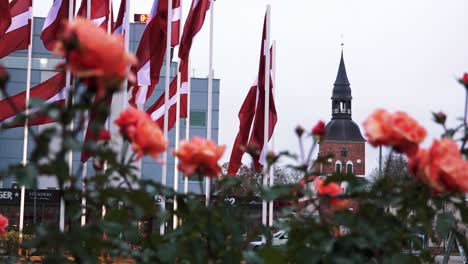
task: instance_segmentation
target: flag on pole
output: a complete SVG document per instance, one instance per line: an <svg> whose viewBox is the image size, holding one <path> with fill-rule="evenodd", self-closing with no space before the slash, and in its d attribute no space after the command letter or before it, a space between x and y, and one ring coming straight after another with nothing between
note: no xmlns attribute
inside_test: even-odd
<svg viewBox="0 0 468 264"><path fill-rule="evenodd" d="M107 29L107 24L109 17L110 14L109 9L109 0L94 0L92 1L91 2L91 9L90 19L97 25L104 28L105 29ZM77 14L78 16L87 17L87 2L89 1L83 0Z"/></svg>
<svg viewBox="0 0 468 264"><path fill-rule="evenodd" d="M139 62L137 66L133 67L132 70L137 77L136 83L132 90L132 95L129 102L132 106L140 105L145 103L147 99L151 96L160 78L160 73L164 60L166 50L167 30L167 14L168 5L167 1L161 0L154 0L150 16L150 20L146 26L136 53ZM179 1L180 0L173 0L173 4ZM180 20L180 16L176 19Z"/></svg>
<svg viewBox="0 0 468 264"><path fill-rule="evenodd" d="M55 103L64 104L66 97L65 73L62 72L55 75L44 82L30 89L30 98L40 99L45 101L49 104ZM26 110L26 91L25 91L6 99L0 101L0 124L11 122L18 114L15 110L23 112ZM44 113L36 116L33 113L38 111L30 108L29 114L35 117L28 119L28 126L46 124L54 121ZM23 126L25 123L15 123L9 127L16 127ZM11 106L12 103L16 109Z"/></svg>
<svg viewBox="0 0 468 264"><path fill-rule="evenodd" d="M0 37L3 35L10 26L11 22L11 17L9 9L9 0L0 0Z"/></svg>
<svg viewBox="0 0 468 264"><path fill-rule="evenodd" d="M181 15L181 5L180 0L175 0L172 7L173 9L172 19L171 32L171 47L176 47L179 43L179 38Z"/></svg>
<svg viewBox="0 0 468 264"><path fill-rule="evenodd" d="M184 28L180 43L179 51L178 55L180 59L187 62L189 57L189 55L193 40L196 35L201 29L203 25L205 19L206 13L209 9L210 5L210 0L193 0L191 6L189 13L185 22Z"/></svg>
<svg viewBox="0 0 468 264"><path fill-rule="evenodd" d="M9 12L11 16L11 24L5 32L0 38L0 59L8 55L17 50L27 49L30 42L30 36L32 13L32 0L13 0L9 5Z"/></svg>
<svg viewBox="0 0 468 264"><path fill-rule="evenodd" d="M54 45L63 29L64 23L63 21L67 21L69 13L69 0L54 0L53 4L45 20L44 24L40 38L43 42L45 48L51 51L53 50Z"/></svg>
<svg viewBox="0 0 468 264"><path fill-rule="evenodd" d="M258 77L254 84L250 89L245 100L240 109L238 116L240 123L239 130L234 143L228 167L228 173L231 175L235 175L239 169L244 151L243 146L250 145L256 146L261 151L260 155L254 157L254 168L258 171L263 164L266 154L263 150L264 146L264 124L265 94L265 66L266 54L265 50L266 26L266 19L265 19L263 31ZM272 94L273 84L271 74L272 63L270 63L270 88L269 122L268 129L269 139L271 138L277 121L277 117L273 93Z"/></svg>
<svg viewBox="0 0 468 264"><path fill-rule="evenodd" d="M125 35L124 20L126 13L126 0L121 0L121 4L120 5L118 14L117 19L114 25L113 34L118 35Z"/></svg>
<svg viewBox="0 0 468 264"><path fill-rule="evenodd" d="M168 106L169 110L168 123L168 131L174 127L176 121L177 99L177 80L178 76L175 76L170 84ZM151 117L151 119L157 123L162 130L164 123L164 118L165 104L164 106L165 93L163 92L156 102L149 108L148 108L147 112ZM181 86L179 91L181 100L180 101L180 117L187 117L187 105L188 83L187 77L189 72L185 71L184 70L181 74ZM186 99L181 99L184 97Z"/></svg>

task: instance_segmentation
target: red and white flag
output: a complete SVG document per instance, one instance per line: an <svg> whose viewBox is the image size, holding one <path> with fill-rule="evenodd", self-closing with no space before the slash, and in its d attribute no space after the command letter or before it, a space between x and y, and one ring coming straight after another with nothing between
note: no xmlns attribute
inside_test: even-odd
<svg viewBox="0 0 468 264"><path fill-rule="evenodd" d="M179 43L180 26L181 16L181 5L180 0L175 0L173 3L173 7L171 31L171 47L176 47Z"/></svg>
<svg viewBox="0 0 468 264"><path fill-rule="evenodd" d="M41 35L40 37L43 42L45 48L51 51L53 50L55 43L58 39L60 33L62 32L64 24L63 21L68 21L69 11L69 0L54 0L53 4L45 20Z"/></svg>
<svg viewBox="0 0 468 264"><path fill-rule="evenodd" d="M160 72L165 58L167 34L167 15L168 3L164 0L154 0L150 16L150 20L146 26L136 53L139 62L137 66L133 67L132 70L137 77L136 85L132 88L132 95L129 102L132 106L140 105L145 103L147 99L151 96L160 78ZM173 0L173 6L177 6L176 3L180 0ZM180 6L175 8L180 10ZM180 20L180 16L175 18Z"/></svg>
<svg viewBox="0 0 468 264"><path fill-rule="evenodd" d="M0 38L0 59L8 55L17 50L27 49L30 42L31 25L32 13L32 0L13 0L9 5L10 9L9 9L11 17L11 23L7 30Z"/></svg>
<svg viewBox="0 0 468 264"><path fill-rule="evenodd" d="M168 121L168 131L173 128L176 120L177 94L177 80L178 76L175 76L170 84L168 106L169 110ZM164 105L165 97L165 93L163 92L156 102L149 108L148 108L147 112L151 117L151 119L157 123L161 129L163 129L164 123L165 103ZM180 95L180 117L187 117L187 98L188 90L187 71L183 71L181 74L181 86L179 91Z"/></svg>
<svg viewBox="0 0 468 264"><path fill-rule="evenodd" d="M180 59L184 61L188 61L189 55L193 40L196 35L201 29L204 23L206 13L209 9L210 5L210 0L193 0L191 6L189 13L185 22L184 28L180 43L179 51L178 55Z"/></svg>
<svg viewBox="0 0 468 264"><path fill-rule="evenodd" d="M106 29L107 29L107 23L109 18L110 12L109 0L92 0L91 2L90 15L90 19L98 26L100 26ZM77 14L79 16L87 18L87 0L82 0L82 2Z"/></svg>
<svg viewBox="0 0 468 264"><path fill-rule="evenodd" d="M55 103L64 104L66 99L67 91L65 84L65 73L61 72L48 79L48 80L33 87L30 91L30 98L40 99L45 101L49 104ZM6 99L0 101L0 124L13 121L18 113L16 111L24 112L26 109L26 91L25 91L9 98L10 102ZM53 122L53 120L44 113L35 116L34 113L38 111L30 108L29 114L34 116L33 118L29 119L28 124L30 126L39 125ZM12 127L22 126L25 124L12 124ZM16 109L11 106L14 105Z"/></svg>
<svg viewBox="0 0 468 264"><path fill-rule="evenodd" d="M11 17L9 9L9 0L0 0L0 37L3 35L10 26L11 22Z"/></svg>
<svg viewBox="0 0 468 264"><path fill-rule="evenodd" d="M124 22L126 14L126 0L121 0L121 4L120 5L118 14L117 19L114 25L113 35L124 35L125 33L125 27Z"/></svg>
<svg viewBox="0 0 468 264"><path fill-rule="evenodd" d="M264 163L266 153L264 153L264 126L265 122L264 118L265 104L265 71L266 51L265 47L266 29L266 20L265 20L263 29L261 50L258 77L253 86L251 87L238 115L240 123L239 130L234 143L228 167L228 173L235 176L239 168L244 152L243 146L252 145L262 152L259 155L254 157L254 168L258 171ZM271 139L277 120L277 116L272 89L273 89L272 74L271 70L272 64L270 62L270 93L269 100L268 139Z"/></svg>

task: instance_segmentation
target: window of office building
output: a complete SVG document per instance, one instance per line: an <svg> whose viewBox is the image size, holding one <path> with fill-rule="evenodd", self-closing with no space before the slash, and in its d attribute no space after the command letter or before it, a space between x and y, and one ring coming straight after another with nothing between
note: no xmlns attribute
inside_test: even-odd
<svg viewBox="0 0 468 264"><path fill-rule="evenodd" d="M190 114L190 125L193 126L206 126L206 113L202 111L191 111Z"/></svg>

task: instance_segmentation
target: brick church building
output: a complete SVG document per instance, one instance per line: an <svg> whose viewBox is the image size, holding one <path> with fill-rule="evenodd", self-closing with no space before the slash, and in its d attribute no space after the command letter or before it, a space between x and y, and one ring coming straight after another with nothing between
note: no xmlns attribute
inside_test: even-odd
<svg viewBox="0 0 468 264"><path fill-rule="evenodd" d="M325 156L331 154L333 157L328 159L326 164L321 164L319 170L322 175L332 174L336 172L343 173L352 173L357 176L365 177L365 140L362 135L359 127L352 119L352 98L350 84L347 76L342 50L341 58L336 79L333 90L331 99L332 103L332 119L326 126L326 135L319 145L319 156Z"/></svg>

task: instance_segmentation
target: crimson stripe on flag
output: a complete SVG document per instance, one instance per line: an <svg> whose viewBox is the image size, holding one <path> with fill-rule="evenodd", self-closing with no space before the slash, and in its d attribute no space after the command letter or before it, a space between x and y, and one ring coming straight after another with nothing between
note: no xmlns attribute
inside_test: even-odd
<svg viewBox="0 0 468 264"><path fill-rule="evenodd" d="M132 96L129 101L132 106L144 104L148 98L152 95L156 86L159 82L161 69L165 59L167 32L166 33L167 19L167 9L168 11L167 1L162 1L154 0L150 20L145 29L138 48L136 54L139 61L138 65L132 68L132 71L136 74L137 78L136 84L132 88Z"/></svg>
<svg viewBox="0 0 468 264"><path fill-rule="evenodd" d="M11 17L9 9L9 0L0 0L0 37L3 35L10 26L11 22Z"/></svg>
<svg viewBox="0 0 468 264"><path fill-rule="evenodd" d="M8 55L17 50L27 49L30 41L30 19L32 14L31 11L31 0L27 0L23 1L13 0L10 4L11 23L6 32L6 33L1 36L0 41L0 59Z"/></svg>
<svg viewBox="0 0 468 264"><path fill-rule="evenodd" d="M64 21L68 20L69 4L69 0L54 0L53 4L46 18L42 31L40 38L43 42L45 48L52 51L61 31L63 30Z"/></svg>

